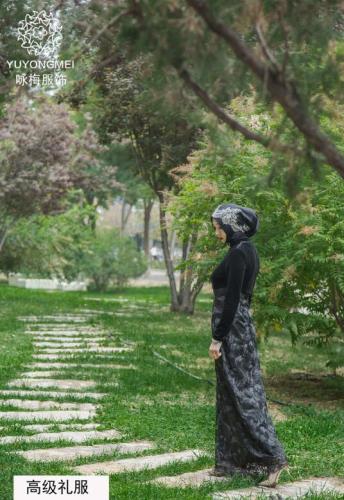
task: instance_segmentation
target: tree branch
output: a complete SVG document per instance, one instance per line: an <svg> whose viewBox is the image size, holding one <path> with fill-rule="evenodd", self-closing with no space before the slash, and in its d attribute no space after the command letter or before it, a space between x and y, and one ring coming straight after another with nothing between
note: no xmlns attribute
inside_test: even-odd
<svg viewBox="0 0 344 500"><path fill-rule="evenodd" d="M204 103L220 120L229 125L232 130L240 132L246 139L253 140L263 145L264 147L284 152L296 152L301 153L303 152L290 145L279 142L275 139L260 135L242 125L227 113L214 101L212 99L207 92L196 83L191 77L189 73L186 69L182 69L177 71L180 77Z"/></svg>
<svg viewBox="0 0 344 500"><path fill-rule="evenodd" d="M101 36L104 33L111 27L115 26L122 18L132 13L131 10L126 10L121 12L115 16L111 18L109 22L102 27L89 41L84 41L84 42L80 49L74 57L74 59L73 57L74 63L82 56L86 49L93 46L93 45Z"/></svg>
<svg viewBox="0 0 344 500"><path fill-rule="evenodd" d="M259 21L258 23L257 21L255 29L261 46L264 54L266 58L270 62L272 66L275 70L280 71L280 68L276 60L271 52L269 48L262 32L259 25Z"/></svg>
<svg viewBox="0 0 344 500"><path fill-rule="evenodd" d="M246 45L236 32L215 17L210 10L206 0L186 0L187 4L197 12L202 17L209 29L218 36L226 41L238 59L240 59L266 86L272 98L281 104L286 113L303 135L307 141L313 146L315 150L323 154L329 165L335 168L340 175L344 178L344 157L338 150L329 137L320 129L318 125L309 115L296 88L294 82L285 79L282 72L270 67L259 60L252 50Z"/></svg>

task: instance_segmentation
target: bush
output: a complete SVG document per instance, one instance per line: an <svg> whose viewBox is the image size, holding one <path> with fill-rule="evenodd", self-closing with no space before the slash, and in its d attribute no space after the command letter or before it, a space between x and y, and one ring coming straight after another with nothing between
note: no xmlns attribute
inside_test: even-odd
<svg viewBox="0 0 344 500"><path fill-rule="evenodd" d="M57 278L70 280L79 279L81 270L80 262L84 254L90 246L93 236L93 232L89 222L94 213L94 208L87 206L83 208L75 205L63 214L54 216L36 215L27 219L21 218L12 229L0 254L0 269L7 273L12 272L19 273L26 277L39 278Z"/></svg>
<svg viewBox="0 0 344 500"><path fill-rule="evenodd" d="M117 230L103 230L96 234L88 251L83 255L82 269L87 278L91 280L89 286L90 290L104 291L108 289L110 285L122 286L131 278L139 276L147 270L147 264L144 255L138 251L135 244L130 238L121 236Z"/></svg>

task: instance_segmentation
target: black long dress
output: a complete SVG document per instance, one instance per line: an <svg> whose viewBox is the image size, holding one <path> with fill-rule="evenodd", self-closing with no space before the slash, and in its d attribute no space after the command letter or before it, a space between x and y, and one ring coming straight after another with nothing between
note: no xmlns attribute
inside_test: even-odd
<svg viewBox="0 0 344 500"><path fill-rule="evenodd" d="M214 299L211 324L213 338L222 341L221 355L215 362L217 384L216 389L216 426L215 449L215 468L229 473L254 474L258 473L267 474L273 471L281 465L289 463L268 413L265 391L260 371L260 363L256 340L256 334L249 310L256 278L259 271L259 259L256 249L247 236L238 233L229 240L230 247L224 258L212 273L211 280L214 293Z"/></svg>

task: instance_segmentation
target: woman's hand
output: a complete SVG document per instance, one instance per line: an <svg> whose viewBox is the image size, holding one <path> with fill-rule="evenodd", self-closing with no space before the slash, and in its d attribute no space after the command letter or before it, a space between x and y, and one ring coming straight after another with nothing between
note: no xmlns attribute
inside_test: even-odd
<svg viewBox="0 0 344 500"><path fill-rule="evenodd" d="M217 341L214 339L213 338L211 345L210 343L209 351L209 355L212 359L216 360L217 359L222 355L220 351L222 343L221 341Z"/></svg>

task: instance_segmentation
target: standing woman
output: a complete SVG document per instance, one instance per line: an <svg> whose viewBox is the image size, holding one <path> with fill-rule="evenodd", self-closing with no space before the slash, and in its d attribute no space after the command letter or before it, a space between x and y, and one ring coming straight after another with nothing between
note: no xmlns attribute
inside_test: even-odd
<svg viewBox="0 0 344 500"><path fill-rule="evenodd" d="M216 394L216 436L215 467L210 474L219 476L237 473L248 475L261 473L268 474L268 479L259 485L274 487L277 483L280 472L289 465L287 459L268 412L265 391L260 371L260 363L256 340L256 334L249 310L256 278L259 271L259 259L256 249L249 239L258 229L258 218L253 210L233 204L221 204L214 211L211 218L216 237L230 246L224 258L215 269L211 276L214 298L211 325L213 339L209 349L209 356L215 360L215 368L217 381Z"/></svg>

